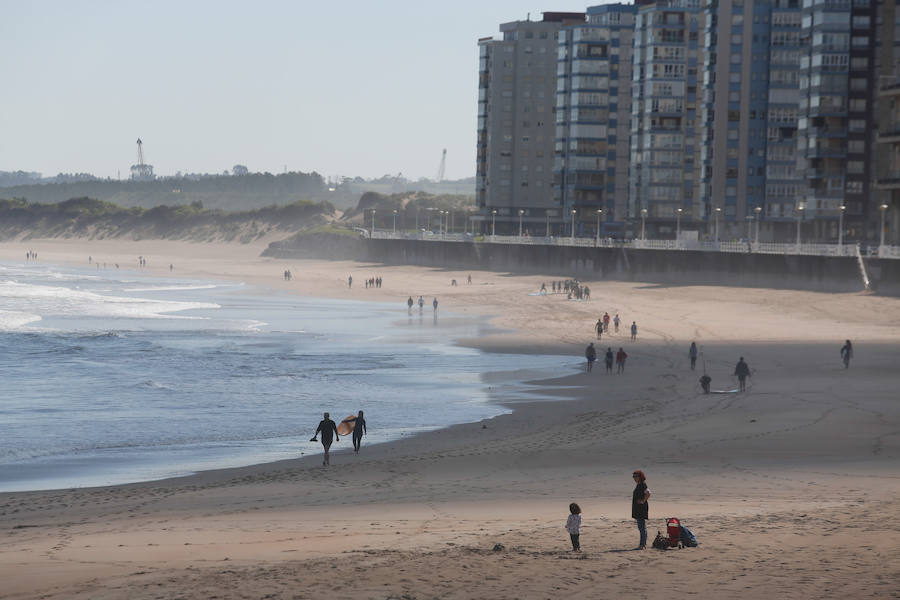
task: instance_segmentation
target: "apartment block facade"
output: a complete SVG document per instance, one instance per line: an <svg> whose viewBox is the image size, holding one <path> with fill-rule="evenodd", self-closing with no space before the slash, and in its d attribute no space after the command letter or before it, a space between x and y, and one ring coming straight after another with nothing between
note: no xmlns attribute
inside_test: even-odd
<svg viewBox="0 0 900 600"><path fill-rule="evenodd" d="M587 8L587 23L563 28L559 34L554 181L554 196L564 215L575 213L574 223L581 233L598 235L621 234L628 217L628 178L630 163L630 141L632 57L632 38L637 10L635 5L615 4Z"/></svg>
<svg viewBox="0 0 900 600"><path fill-rule="evenodd" d="M476 200L483 231L490 232L495 227L498 234L516 232L521 217L527 232L543 235L549 222L563 222L559 206L554 200L552 186L554 161L555 109L558 33L563 26L585 21L585 13L548 13L539 21L517 21L500 25L502 39L486 38L479 40L479 81L476 186Z"/></svg>
<svg viewBox="0 0 900 600"><path fill-rule="evenodd" d="M645 221L654 236L669 235L674 232L679 219L700 219L703 215L696 196L697 154L697 121L700 15L700 0L660 0L655 3L640 6L635 21L632 76L631 154L629 182L629 218Z"/></svg>
<svg viewBox="0 0 900 600"><path fill-rule="evenodd" d="M812 241L879 242L882 220L894 244L900 227L900 26L896 0L644 0L634 3L589 7L585 13L549 20L503 24L504 40L480 40L482 63L479 106L478 195L483 217L515 221L522 210L535 224L543 219L553 233L570 234L573 209L576 235L638 236L644 224L649 238L673 238L679 227L710 239L754 238L758 230L761 241ZM548 60L534 61L535 51L544 56L556 45L553 67ZM554 117L535 119L540 94L542 114ZM538 52L535 39L547 42Z"/></svg>

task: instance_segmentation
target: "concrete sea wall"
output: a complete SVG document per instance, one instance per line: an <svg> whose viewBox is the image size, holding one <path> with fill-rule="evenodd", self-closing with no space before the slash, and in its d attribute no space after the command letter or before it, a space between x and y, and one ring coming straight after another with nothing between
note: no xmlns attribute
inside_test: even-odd
<svg viewBox="0 0 900 600"><path fill-rule="evenodd" d="M724 285L797 289L833 292L856 292L865 289L857 258L792 255L744 254L718 252L642 250L615 248L605 248L426 241L365 239L363 260L387 263L460 269L474 269L545 274L552 277L574 277L646 282L673 285ZM900 260L864 259L873 291L883 294L900 296Z"/></svg>

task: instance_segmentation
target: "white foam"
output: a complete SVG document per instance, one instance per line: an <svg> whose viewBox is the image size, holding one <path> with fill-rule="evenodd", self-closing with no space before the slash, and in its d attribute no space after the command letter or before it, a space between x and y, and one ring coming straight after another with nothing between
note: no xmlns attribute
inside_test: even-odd
<svg viewBox="0 0 900 600"><path fill-rule="evenodd" d="M202 285L197 284L195 285L177 285L153 287L125 288L123 291L128 292L145 292L168 291L204 290L217 288L222 286L215 284Z"/></svg>
<svg viewBox="0 0 900 600"><path fill-rule="evenodd" d="M21 283L3 280L0 284L0 302L9 312L25 312L40 315L104 317L117 318L197 318L167 314L194 309L220 309L218 304L202 302L171 301L121 296L104 295L92 292L56 286Z"/></svg>
<svg viewBox="0 0 900 600"><path fill-rule="evenodd" d="M17 311L0 310L0 331L6 331L18 329L30 323L41 320L40 315Z"/></svg>

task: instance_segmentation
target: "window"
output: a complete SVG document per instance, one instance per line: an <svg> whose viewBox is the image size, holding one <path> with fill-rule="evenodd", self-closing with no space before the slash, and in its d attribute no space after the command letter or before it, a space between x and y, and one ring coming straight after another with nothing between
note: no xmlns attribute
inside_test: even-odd
<svg viewBox="0 0 900 600"><path fill-rule="evenodd" d="M867 103L866 99L851 99L849 103L849 107L850 111L855 112L864 112L866 109Z"/></svg>
<svg viewBox="0 0 900 600"><path fill-rule="evenodd" d="M847 162L847 172L853 174L860 174L864 173L865 167L864 161L858 161L855 160Z"/></svg>
<svg viewBox="0 0 900 600"><path fill-rule="evenodd" d="M848 140L848 152L851 153L860 154L865 152L865 140Z"/></svg>

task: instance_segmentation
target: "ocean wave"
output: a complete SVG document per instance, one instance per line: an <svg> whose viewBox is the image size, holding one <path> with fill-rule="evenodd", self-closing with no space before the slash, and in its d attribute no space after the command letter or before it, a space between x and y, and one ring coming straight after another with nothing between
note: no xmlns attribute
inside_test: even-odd
<svg viewBox="0 0 900 600"><path fill-rule="evenodd" d="M17 311L0 310L0 331L9 331L19 329L31 323L42 320L40 316L32 313Z"/></svg>

